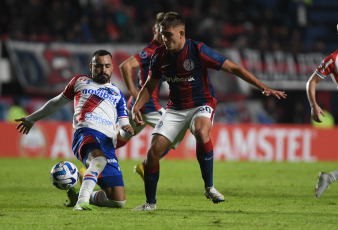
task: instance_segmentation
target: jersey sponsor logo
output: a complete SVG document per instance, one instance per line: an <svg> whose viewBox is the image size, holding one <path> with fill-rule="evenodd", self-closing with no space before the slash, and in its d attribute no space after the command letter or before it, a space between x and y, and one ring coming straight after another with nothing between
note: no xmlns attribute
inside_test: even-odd
<svg viewBox="0 0 338 230"><path fill-rule="evenodd" d="M166 79L167 82L190 82L195 80L193 76L191 76L188 78L178 78L176 75L175 77L167 78Z"/></svg>
<svg viewBox="0 0 338 230"><path fill-rule="evenodd" d="M116 163L117 163L117 160L115 159L107 159L107 163L113 163L111 164Z"/></svg>
<svg viewBox="0 0 338 230"><path fill-rule="evenodd" d="M183 66L185 70L189 71L193 70L195 66L194 62L190 59L188 59L183 62Z"/></svg>
<svg viewBox="0 0 338 230"><path fill-rule="evenodd" d="M143 59L147 57L147 52L143 50L143 52L142 50L139 54L139 57Z"/></svg>
<svg viewBox="0 0 338 230"><path fill-rule="evenodd" d="M88 94L92 94L96 95L101 98L103 99L107 99L113 103L115 106L119 96L119 94L112 89L110 88L104 87L106 88L100 88L96 90L90 89L85 89L80 92L84 95Z"/></svg>
<svg viewBox="0 0 338 230"><path fill-rule="evenodd" d="M85 120L88 121L98 124L102 125L111 126L113 123L107 119L103 118L103 113L101 112L97 115L92 114L94 113L89 112L85 114Z"/></svg>

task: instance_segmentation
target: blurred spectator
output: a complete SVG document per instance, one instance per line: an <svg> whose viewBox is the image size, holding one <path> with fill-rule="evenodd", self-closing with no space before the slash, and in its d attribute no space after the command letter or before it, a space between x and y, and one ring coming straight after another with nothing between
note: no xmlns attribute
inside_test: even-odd
<svg viewBox="0 0 338 230"><path fill-rule="evenodd" d="M23 117L26 117L28 115L26 111L24 110L20 104L20 102L19 98L14 98L13 104L10 107L8 111L8 115L7 117L9 122L15 122L15 118L16 119Z"/></svg>
<svg viewBox="0 0 338 230"><path fill-rule="evenodd" d="M192 39L204 42L215 48L232 48L243 49L247 48L262 51L287 51L295 54L308 51L326 53L331 53L336 49L338 40L332 37L338 19L337 15L338 5L335 1L325 0L189 0L182 1L178 0L163 1L159 0L74 0L70 1L50 0L2 0L0 10L0 41L5 41L6 39L45 42L90 43L146 43L153 37L148 28L153 25L153 18L159 11L177 11L184 15L186 22L186 32ZM304 123L303 115L305 108L295 100L289 98L288 102L292 101L292 107L298 113L293 117L286 113L288 107L282 108L284 104L273 105L273 101L267 100L264 105L268 118L271 118L271 122L289 122ZM219 113L225 113L225 119L232 122L232 106L227 105L224 109L220 109ZM66 120L69 116L68 110L60 115ZM219 85L231 84L222 79ZM242 122L247 121L246 117L238 117ZM265 114L259 119L266 120ZM0 103L0 120L2 108ZM228 101L238 101L232 98ZM311 123L306 118L305 123ZM302 101L301 97L295 99ZM294 92L289 92L291 97ZM231 81L230 75L227 81ZM228 102L223 98L222 102ZM240 109L236 107L236 111Z"/></svg>
<svg viewBox="0 0 338 230"><path fill-rule="evenodd" d="M203 41L214 47L229 47L233 46L265 50L291 50L298 53L305 48L318 50L327 48L315 38L326 35L315 34L306 41L306 30L315 23L312 15L318 1L304 0L231 0L227 1L215 0L188 0L184 1L172 0L168 1L152 0L139 1L135 0L107 0L103 1L87 0L62 1L56 0L45 1L41 0L29 0L22 4L23 0L3 0L0 12L0 39L9 39L36 41L51 41L96 43L115 42L130 42L145 43L153 36L146 31L153 24L152 20L158 11L178 11L184 15L187 23L187 32L192 39ZM332 8L322 10L334 10L335 3ZM308 47L303 47L302 43L306 43Z"/></svg>
<svg viewBox="0 0 338 230"><path fill-rule="evenodd" d="M322 111L324 112L325 116L326 117L322 116L321 117L322 122L317 122L312 119L311 118L311 123L314 127L319 128L331 128L335 127L335 121L333 115L328 111L324 109Z"/></svg>

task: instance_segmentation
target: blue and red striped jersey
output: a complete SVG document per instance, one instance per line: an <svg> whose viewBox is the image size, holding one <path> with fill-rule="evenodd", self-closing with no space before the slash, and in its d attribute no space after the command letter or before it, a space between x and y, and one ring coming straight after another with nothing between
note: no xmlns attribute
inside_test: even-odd
<svg viewBox="0 0 338 230"><path fill-rule="evenodd" d="M217 100L209 75L208 68L219 70L225 61L226 58L218 54L206 45L204 43L187 39L183 48L180 52L176 53L167 50L164 45L159 47L153 54L150 65L149 76L156 79L164 78L168 82L170 91L169 94L169 101L166 108L177 110L189 109L204 105L208 105L216 109Z"/></svg>
<svg viewBox="0 0 338 230"><path fill-rule="evenodd" d="M138 81L138 91L142 88L146 81L148 76L149 68L151 57L153 53L159 45L157 41L156 40L152 40L140 53L134 55L134 56L137 60L140 66L137 83ZM150 99L144 106L141 110L142 113L148 113L160 110L162 108L159 103L159 90L161 85L161 81L158 86L155 89ZM130 97L128 103L128 108L130 111L135 102L135 99L132 97Z"/></svg>

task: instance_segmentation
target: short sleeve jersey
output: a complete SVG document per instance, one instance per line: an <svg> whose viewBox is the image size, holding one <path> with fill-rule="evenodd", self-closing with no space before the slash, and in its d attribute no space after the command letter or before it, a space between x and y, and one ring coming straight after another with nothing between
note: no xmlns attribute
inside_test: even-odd
<svg viewBox="0 0 338 230"><path fill-rule="evenodd" d="M72 79L63 92L63 96L69 100L74 100L74 107L73 126L75 130L84 127L94 129L102 133L115 140L117 133L117 121L121 125L129 124L129 120L128 115L125 98L121 91L116 86L111 83L101 84L96 83L91 76L85 75L78 75Z"/></svg>
<svg viewBox="0 0 338 230"><path fill-rule="evenodd" d="M199 42L187 39L183 49L177 53L173 53L167 50L164 45L159 47L154 53L151 60L149 76L156 79L164 78L168 82L170 91L169 94L169 101L166 108L177 110L189 109L204 105L208 105L215 109L217 102L213 87L210 80L208 69L210 68L219 70L225 61L226 58L218 54L202 42Z"/></svg>
<svg viewBox="0 0 338 230"><path fill-rule="evenodd" d="M139 91L142 88L146 81L148 76L151 57L156 48L159 46L158 42L154 40L153 40L139 53L134 55L140 66L139 72L138 75L138 87ZM152 95L150 99L144 106L141 110L141 113L145 113L145 114L156 111L160 110L162 108L159 102L159 90L161 86L161 83L157 85L157 86L152 94ZM128 102L128 108L130 111L135 102L135 99L131 96Z"/></svg>
<svg viewBox="0 0 338 230"><path fill-rule="evenodd" d="M338 54L338 50L336 50L336 51L325 58L320 65L321 66L318 66L315 72L318 75L323 79L329 75L331 75L332 78L335 83L338 83L338 60L337 58Z"/></svg>

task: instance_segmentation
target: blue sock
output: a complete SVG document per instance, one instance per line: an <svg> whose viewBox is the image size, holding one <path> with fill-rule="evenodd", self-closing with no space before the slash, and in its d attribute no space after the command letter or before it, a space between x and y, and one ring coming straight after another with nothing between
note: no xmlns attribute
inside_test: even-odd
<svg viewBox="0 0 338 230"><path fill-rule="evenodd" d="M196 146L196 153L197 157L200 167L202 175L205 185L205 187L212 187L213 185L213 146L210 138L210 140L206 143L202 144L197 143Z"/></svg>
<svg viewBox="0 0 338 230"><path fill-rule="evenodd" d="M163 154L160 158L161 159L169 152L170 148L168 148Z"/></svg>
<svg viewBox="0 0 338 230"><path fill-rule="evenodd" d="M154 166L148 167L143 163L144 171L144 181L146 197L146 202L152 204L156 204L156 195L157 185L159 178L159 164L158 164Z"/></svg>

